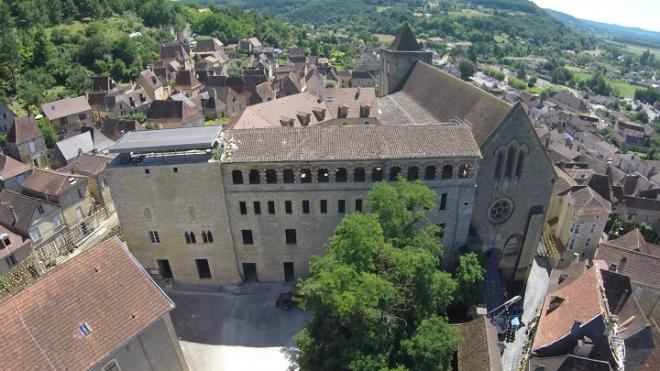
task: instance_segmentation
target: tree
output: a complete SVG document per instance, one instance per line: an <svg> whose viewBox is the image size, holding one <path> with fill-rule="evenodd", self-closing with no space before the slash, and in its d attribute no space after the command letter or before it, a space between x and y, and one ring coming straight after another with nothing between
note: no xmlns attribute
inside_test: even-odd
<svg viewBox="0 0 660 371"><path fill-rule="evenodd" d="M87 92L91 90L92 84L91 76L92 77L91 72L82 66L79 65L72 68L68 71L68 75L65 81L65 85L68 90L74 95L83 95Z"/></svg>
<svg viewBox="0 0 660 371"><path fill-rule="evenodd" d="M459 63L459 70L461 74L461 78L465 80L469 80L470 77L474 75L475 71L475 67L473 63L467 60L464 60Z"/></svg>
<svg viewBox="0 0 660 371"><path fill-rule="evenodd" d="M646 110L645 110L642 109L635 113L635 120L636 120L642 123L649 123L649 118L648 114ZM637 106L640 107L641 107L641 105Z"/></svg>
<svg viewBox="0 0 660 371"><path fill-rule="evenodd" d="M44 116L36 121L36 122L42 133L45 143L48 148L53 148L57 140L57 134L51 122Z"/></svg>
<svg viewBox="0 0 660 371"><path fill-rule="evenodd" d="M484 279L485 270L481 265L476 254L473 252L469 252L459 257L458 265L454 275L455 279L458 284L457 296L457 300L468 305L476 303L479 297L481 285Z"/></svg>
<svg viewBox="0 0 660 371"><path fill-rule="evenodd" d="M300 349L298 362L302 370L429 369L432 363L444 365L449 362L459 338L442 317L454 299L457 283L449 273L438 270L440 260L436 254L442 249L434 232L438 229L428 221L428 209L434 208L435 193L419 182L406 182L400 179L393 186L382 182L375 185L366 200L371 213L354 213L343 218L329 242L326 255L311 260L309 277L298 283L300 305L314 314L313 320L295 337Z"/></svg>

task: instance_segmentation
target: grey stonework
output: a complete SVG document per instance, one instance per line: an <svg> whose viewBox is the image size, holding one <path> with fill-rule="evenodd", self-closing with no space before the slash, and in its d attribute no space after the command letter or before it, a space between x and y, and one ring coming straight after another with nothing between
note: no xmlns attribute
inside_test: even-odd
<svg viewBox="0 0 660 371"><path fill-rule="evenodd" d="M387 49L380 49L381 60L380 83L380 96L387 95L397 90L405 80L415 64L418 60L426 63L431 64L432 60L432 53L424 51L399 51Z"/></svg>

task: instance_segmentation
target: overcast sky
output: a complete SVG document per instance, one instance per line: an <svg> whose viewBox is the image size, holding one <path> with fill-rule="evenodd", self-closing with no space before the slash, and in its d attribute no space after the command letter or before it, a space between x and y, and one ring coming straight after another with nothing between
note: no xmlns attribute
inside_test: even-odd
<svg viewBox="0 0 660 371"><path fill-rule="evenodd" d="M660 32L660 0L531 0L539 6L543 8L549 8L555 10L580 18L602 22L640 28Z"/></svg>

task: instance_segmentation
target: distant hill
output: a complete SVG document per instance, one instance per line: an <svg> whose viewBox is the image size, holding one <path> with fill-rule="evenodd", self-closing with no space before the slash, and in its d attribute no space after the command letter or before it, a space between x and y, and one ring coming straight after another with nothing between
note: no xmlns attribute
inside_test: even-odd
<svg viewBox="0 0 660 371"><path fill-rule="evenodd" d="M547 13L567 26L577 32L587 32L607 37L616 41L636 44L646 46L660 48L660 32L649 31L643 29L599 22L577 18L564 13L549 9L544 9Z"/></svg>

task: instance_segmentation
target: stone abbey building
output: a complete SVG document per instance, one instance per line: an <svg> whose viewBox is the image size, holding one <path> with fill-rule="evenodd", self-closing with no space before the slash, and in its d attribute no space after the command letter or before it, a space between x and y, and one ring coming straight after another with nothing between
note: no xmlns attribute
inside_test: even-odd
<svg viewBox="0 0 660 371"><path fill-rule="evenodd" d="M523 108L506 103L426 63L430 54L421 51L408 26L404 26L390 48L382 53L382 86L387 94L367 103L359 102L360 90L332 96L343 96L346 102L330 101L323 94L288 118L265 109L259 112L259 123L246 121L251 115L241 115L227 127L192 127L127 133L110 151L120 154L108 167L112 195L129 249L151 273L188 282L290 281L307 274L310 258L323 254L328 239L344 214L365 210L365 198L375 181L393 181L399 176L409 180L421 180L437 193L437 208L431 212L431 221L443 227L444 264L451 266L461 248L466 245L485 254L494 254L506 279L525 279L541 234L554 180L554 171ZM329 109L330 120L318 120Z"/></svg>

